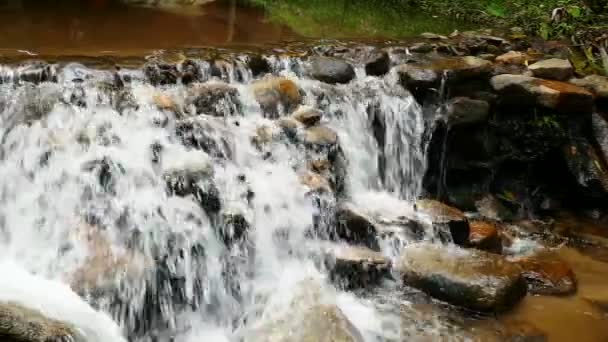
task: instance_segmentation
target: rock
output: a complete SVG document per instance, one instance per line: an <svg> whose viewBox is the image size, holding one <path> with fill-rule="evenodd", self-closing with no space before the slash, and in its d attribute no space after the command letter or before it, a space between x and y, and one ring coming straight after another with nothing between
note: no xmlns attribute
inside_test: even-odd
<svg viewBox="0 0 608 342"><path fill-rule="evenodd" d="M489 105L486 101L473 99L465 97L457 97L452 99L451 99L448 105L448 121L450 125L462 125L480 123L486 121L489 115Z"/></svg>
<svg viewBox="0 0 608 342"><path fill-rule="evenodd" d="M408 48L410 52L421 53L427 53L432 51L435 47L434 45L422 42L420 42L412 45Z"/></svg>
<svg viewBox="0 0 608 342"><path fill-rule="evenodd" d="M571 137L569 142L562 148L563 156L574 179L589 196L596 197L601 197L608 193L608 170L603 166L603 162L587 139L581 136Z"/></svg>
<svg viewBox="0 0 608 342"><path fill-rule="evenodd" d="M302 96L298 87L294 82L286 78L270 76L263 79L252 84L254 97L260 106L265 116L271 118L277 118L296 109L302 102Z"/></svg>
<svg viewBox="0 0 608 342"><path fill-rule="evenodd" d="M291 118L281 118L276 121L277 126L280 127L283 131L290 139L295 140L295 139L297 135L297 131L301 124L298 121Z"/></svg>
<svg viewBox="0 0 608 342"><path fill-rule="evenodd" d="M155 86L162 85L169 85L176 84L179 78L180 73L175 65L163 63L156 63L152 62L145 65L143 69L144 74L147 79L151 84Z"/></svg>
<svg viewBox="0 0 608 342"><path fill-rule="evenodd" d="M470 230L469 241L469 245L478 249L487 251L492 253L501 254L502 250L502 241L496 224L485 221L474 220L469 222Z"/></svg>
<svg viewBox="0 0 608 342"><path fill-rule="evenodd" d="M219 228L218 234L221 240L229 247L236 243L238 243L242 241L249 229L250 225L246 218L242 213L236 212L227 211L222 213L221 216L222 219Z"/></svg>
<svg viewBox="0 0 608 342"><path fill-rule="evenodd" d="M591 123L593 136L598 146L602 153L603 159L608 162L608 120L606 116L598 113L593 113L591 119Z"/></svg>
<svg viewBox="0 0 608 342"><path fill-rule="evenodd" d="M504 74L495 76L490 80L493 87L501 95L500 100L505 104L520 106L527 106L536 104L565 113L591 113L594 102L594 98L592 93L585 89L571 84L557 81L545 80L527 76L519 75Z"/></svg>
<svg viewBox="0 0 608 342"><path fill-rule="evenodd" d="M203 75L200 67L195 60L187 59L182 62L180 66L181 78L182 84L187 85L195 82L199 82L203 81Z"/></svg>
<svg viewBox="0 0 608 342"><path fill-rule="evenodd" d="M577 282L574 272L568 264L553 253L545 251L532 256L512 260L522 268L524 277L526 278L528 285L528 292L533 294L550 295L567 295L575 293L577 289Z"/></svg>
<svg viewBox="0 0 608 342"><path fill-rule="evenodd" d="M168 95L166 94L159 93L154 95L153 98L154 103L158 109L163 110L165 110L173 112L177 112L178 110L178 106L174 99Z"/></svg>
<svg viewBox="0 0 608 342"><path fill-rule="evenodd" d="M342 84L350 82L351 80L355 78L355 70L351 65L344 61L336 58L326 57L314 57L311 62L310 74L313 78L326 83L333 84L341 83Z"/></svg>
<svg viewBox="0 0 608 342"><path fill-rule="evenodd" d="M35 84L39 84L45 82L57 82L57 71L55 66L43 61L30 61L19 66L16 71L17 79L23 82L30 82Z"/></svg>
<svg viewBox="0 0 608 342"><path fill-rule="evenodd" d="M194 109L194 113L198 115L203 114L220 117L228 116L232 116L240 114L241 106L237 89L225 83L219 82L208 82L210 83L199 84L195 85L190 91L188 96L185 101L186 108L190 109Z"/></svg>
<svg viewBox="0 0 608 342"><path fill-rule="evenodd" d="M592 293L584 295L583 298L587 301L592 304L600 310L606 313L608 313L608 295L604 292L600 293Z"/></svg>
<svg viewBox="0 0 608 342"><path fill-rule="evenodd" d="M420 102L430 93L430 90L438 87L440 80L438 73L433 70L409 64L403 64L405 65L398 66L396 70L400 80L401 85L412 93L416 99Z"/></svg>
<svg viewBox="0 0 608 342"><path fill-rule="evenodd" d="M389 54L385 51L378 51L373 53L366 59L365 66L366 75L371 76L382 76L389 72L390 67L390 63L391 63Z"/></svg>
<svg viewBox="0 0 608 342"><path fill-rule="evenodd" d="M489 194L474 203L477 210L481 216L489 219L498 221L511 220L513 217L513 213L498 200L495 196Z"/></svg>
<svg viewBox="0 0 608 342"><path fill-rule="evenodd" d="M353 205L347 204L341 204L336 211L336 218L337 226L334 233L340 238L346 241L366 246L374 250L379 250L378 240L377 242L378 229L370 217L358 211Z"/></svg>
<svg viewBox="0 0 608 342"><path fill-rule="evenodd" d="M561 59L554 58L540 61L528 66L528 68L532 73L536 77L542 78L562 81L570 79L573 75L573 68L570 62L566 59Z"/></svg>
<svg viewBox="0 0 608 342"><path fill-rule="evenodd" d="M307 127L313 126L319 123L322 117L322 113L315 109L308 107L299 107L291 116L291 118L301 123Z"/></svg>
<svg viewBox="0 0 608 342"><path fill-rule="evenodd" d="M505 64L522 65L531 60L531 57L525 53L517 51L510 51L506 53L496 57L495 60L498 63Z"/></svg>
<svg viewBox="0 0 608 342"><path fill-rule="evenodd" d="M203 209L209 214L218 213L221 208L221 201L219 191L213 181L213 171L208 165L204 163L200 165L196 165L183 169L176 169L166 171L163 176L165 180L168 192L174 195L182 197L192 195Z"/></svg>
<svg viewBox="0 0 608 342"><path fill-rule="evenodd" d="M408 245L403 250L397 268L401 275L404 283L420 290L438 299L476 311L487 312L501 312L509 309L519 302L526 294L526 284L519 267L497 255L473 249L465 250L455 247L446 247L434 244L424 243Z"/></svg>
<svg viewBox="0 0 608 342"><path fill-rule="evenodd" d="M420 214L427 216L431 221L434 229L444 241L451 241L459 245L465 245L468 241L470 233L469 224L467 219L463 212L455 208L449 206L438 201L432 200L424 199L416 201L415 210Z"/></svg>
<svg viewBox="0 0 608 342"><path fill-rule="evenodd" d="M247 64L253 76L256 77L271 72L271 67L267 60L263 56L257 55L252 55L248 57Z"/></svg>
<svg viewBox="0 0 608 342"><path fill-rule="evenodd" d="M363 288L376 284L384 277L389 275L391 264L390 260L383 256L381 253L373 251L365 247L344 245L335 245L326 251L329 255L326 265L330 272L331 279L341 287L346 289Z"/></svg>
<svg viewBox="0 0 608 342"><path fill-rule="evenodd" d="M0 302L0 335L3 342L66 342L70 341L79 342L87 342L74 327L67 323L45 317L42 313L36 310L28 308L12 302Z"/></svg>
<svg viewBox="0 0 608 342"><path fill-rule="evenodd" d="M441 59L430 63L424 66L436 72L438 74L445 74L448 81L453 82L457 82L480 78L487 78L490 76L492 69L492 62L477 57L469 56L464 57L460 57Z"/></svg>
<svg viewBox="0 0 608 342"><path fill-rule="evenodd" d="M448 37L441 35L436 34L427 32L425 32L420 35L422 38L434 40L447 40L448 38Z"/></svg>
<svg viewBox="0 0 608 342"><path fill-rule="evenodd" d="M329 147L331 148L336 146L338 142L338 136L336 132L330 128L323 126L317 126L308 128L305 132L304 142L307 146L325 148Z"/></svg>
<svg viewBox="0 0 608 342"><path fill-rule="evenodd" d="M326 159L314 159L316 160L312 160L309 164L309 168L313 171L319 173L323 173L330 170L331 166L331 163Z"/></svg>
<svg viewBox="0 0 608 342"><path fill-rule="evenodd" d="M310 191L317 193L332 193L332 189L328 180L319 174L312 172L306 172L299 176L300 183L304 185L310 189Z"/></svg>
<svg viewBox="0 0 608 342"><path fill-rule="evenodd" d="M608 77L597 75L589 75L584 78L580 79L571 79L569 82L578 86L583 87L589 90L594 93L597 97L602 98L608 98Z"/></svg>

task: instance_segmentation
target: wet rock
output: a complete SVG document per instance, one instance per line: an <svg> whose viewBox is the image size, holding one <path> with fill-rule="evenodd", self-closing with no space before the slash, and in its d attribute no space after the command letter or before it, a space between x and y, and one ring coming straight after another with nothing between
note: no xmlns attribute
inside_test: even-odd
<svg viewBox="0 0 608 342"><path fill-rule="evenodd" d="M29 124L35 121L43 119L50 113L61 98L61 91L57 84L46 83L36 86L31 84L27 84L22 87L20 92L14 100L15 101L14 114L6 118L4 124L5 127L13 127L19 124Z"/></svg>
<svg viewBox="0 0 608 342"><path fill-rule="evenodd" d="M202 150L211 156L216 158L227 159L231 158L233 149L234 141L228 130L225 126L225 122L219 122L217 118L211 117L199 117L190 119L178 121L176 125L176 134L181 140L183 144L189 147Z"/></svg>
<svg viewBox="0 0 608 342"><path fill-rule="evenodd" d="M271 67L267 60L262 56L256 55L252 55L248 57L247 64L254 77L265 74L271 72Z"/></svg>
<svg viewBox="0 0 608 342"><path fill-rule="evenodd" d="M403 250L397 268L401 275L404 283L420 290L436 298L447 302L451 304L482 312L501 312L509 309L518 303L526 294L526 284L521 274L519 267L497 255L473 249L465 250L455 247L444 247L436 244L420 243L407 246Z"/></svg>
<svg viewBox="0 0 608 342"><path fill-rule="evenodd" d="M426 32L419 35L423 38L433 40L447 40L448 38L448 37L441 35L436 34L434 33Z"/></svg>
<svg viewBox="0 0 608 342"><path fill-rule="evenodd" d="M537 62L528 66L528 68L532 73L536 77L555 80L562 81L568 80L572 77L573 73L573 68L570 62L566 59L561 59L553 58Z"/></svg>
<svg viewBox="0 0 608 342"><path fill-rule="evenodd" d="M304 143L310 147L323 148L332 148L336 146L338 142L338 136L336 132L330 128L323 126L316 126L308 128L305 132L304 139Z"/></svg>
<svg viewBox="0 0 608 342"><path fill-rule="evenodd" d="M191 165L190 167L183 169L169 170L164 173L163 177L166 183L167 190L171 194L182 197L192 195L207 213L218 213L221 208L221 201L219 191L213 181L213 170L208 164L204 163L200 165Z"/></svg>
<svg viewBox="0 0 608 342"><path fill-rule="evenodd" d="M174 99L170 96L166 94L159 93L154 95L153 98L154 103L158 109L163 110L174 112L177 112L178 108L178 106Z"/></svg>
<svg viewBox="0 0 608 342"><path fill-rule="evenodd" d="M335 245L327 251L329 257L326 265L330 270L330 276L333 282L337 283L340 287L348 289L361 288L365 288L376 284L384 277L389 275L391 264L390 260L378 252L373 251L365 247L344 245Z"/></svg>
<svg viewBox="0 0 608 342"><path fill-rule="evenodd" d="M30 82L36 84L47 82L57 82L57 72L55 66L43 61L33 61L25 63L17 68L16 72L18 76L18 80L24 82Z"/></svg>
<svg viewBox="0 0 608 342"><path fill-rule="evenodd" d="M608 77L597 75L589 75L581 79L571 79L569 82L578 86L583 87L589 90L594 93L597 97L602 98L608 98Z"/></svg>
<svg viewBox="0 0 608 342"><path fill-rule="evenodd" d="M385 51L376 51L370 55L365 63L365 67L366 75L371 76L380 76L384 75L389 72L390 67L390 63L391 63L389 54Z"/></svg>
<svg viewBox="0 0 608 342"><path fill-rule="evenodd" d="M608 170L603 166L603 162L587 139L581 136L571 137L569 142L562 148L563 156L574 179L581 188L589 195L595 197L601 197L608 193Z"/></svg>
<svg viewBox="0 0 608 342"><path fill-rule="evenodd" d="M299 176L299 180L301 184L305 185L311 192L318 193L332 193L332 190L329 181L324 177L319 174L312 172L305 172Z"/></svg>
<svg viewBox="0 0 608 342"><path fill-rule="evenodd" d="M533 294L550 295L567 295L575 293L577 289L577 283L575 275L571 267L554 253L544 251L532 256L513 260L522 268L524 277L526 278L528 285L528 292Z"/></svg>
<svg viewBox="0 0 608 342"><path fill-rule="evenodd" d="M469 242L470 246L493 253L501 254L502 250L502 241L496 223L485 221L474 220L469 222L470 229Z"/></svg>
<svg viewBox="0 0 608 342"><path fill-rule="evenodd" d="M355 70L350 64L345 61L336 58L326 57L314 57L311 61L310 73L312 77L320 81L331 84L335 84L339 83L343 84L349 82L355 78Z"/></svg>
<svg viewBox="0 0 608 342"><path fill-rule="evenodd" d="M291 118L301 123L307 127L314 126L320 122L322 117L322 113L315 109L308 107L301 107L291 115Z"/></svg>
<svg viewBox="0 0 608 342"><path fill-rule="evenodd" d="M80 335L76 328L67 323L52 319L45 316L39 311L22 306L16 303L8 302L0 302L0 335L3 342L66 342L70 341L79 342L85 342L84 337Z"/></svg>
<svg viewBox="0 0 608 342"><path fill-rule="evenodd" d="M93 172L97 174L98 185L106 192L110 193L114 193L118 178L126 172L120 163L115 162L108 157L103 157L103 158L90 161L87 162L82 165L82 170L86 172Z"/></svg>
<svg viewBox="0 0 608 342"><path fill-rule="evenodd" d="M347 204L341 204L336 211L336 218L337 226L335 232L337 237L353 243L364 245L374 250L379 250L379 247L377 239L378 229L370 217L358 211L353 205Z"/></svg>
<svg viewBox="0 0 608 342"><path fill-rule="evenodd" d="M162 85L169 85L176 84L179 78L180 73L179 72L177 66L171 64L161 63L156 63L152 62L144 66L143 70L145 76L150 83L155 86Z"/></svg>
<svg viewBox="0 0 608 342"><path fill-rule="evenodd" d="M252 84L253 93L256 100L260 106L265 116L271 118L277 118L296 109L302 103L302 96L298 87L294 82L286 78L280 77L267 77Z"/></svg>
<svg viewBox="0 0 608 342"><path fill-rule="evenodd" d="M314 159L316 160L312 160L309 164L309 168L313 171L321 174L327 172L325 171L329 171L331 167L331 163L326 159Z"/></svg>
<svg viewBox="0 0 608 342"><path fill-rule="evenodd" d="M412 45L408 48L410 52L421 53L427 53L432 51L435 47L434 45L427 43L420 42Z"/></svg>
<svg viewBox="0 0 608 342"><path fill-rule="evenodd" d="M468 241L470 233L469 224L467 219L463 212L455 208L449 206L438 201L425 199L423 200L418 200L415 205L415 210L420 214L427 216L431 220L433 227L444 241L451 241L459 245L465 245Z"/></svg>
<svg viewBox="0 0 608 342"><path fill-rule="evenodd" d="M491 81L492 86L501 95L500 99L502 103L514 106L527 106L536 104L565 113L590 113L593 107L594 99L592 93L585 89L571 84L557 81L545 80L527 76L519 75L504 74L493 77Z"/></svg>
<svg viewBox="0 0 608 342"><path fill-rule="evenodd" d="M217 82L208 83L197 85L191 89L189 94L185 101L186 108L194 109L194 113L198 115L203 114L221 117L232 116L240 114L241 106L237 89L225 83Z"/></svg>
<svg viewBox="0 0 608 342"><path fill-rule="evenodd" d="M441 59L422 66L432 70L439 74L445 74L448 81L453 82L482 78L488 78L492 70L492 63L486 60L477 57L469 56L463 57Z"/></svg>
<svg viewBox="0 0 608 342"><path fill-rule="evenodd" d="M531 57L525 53L517 51L510 51L506 53L496 57L495 60L498 63L510 65L510 64L517 65L522 65L531 60Z"/></svg>
<svg viewBox="0 0 608 342"><path fill-rule="evenodd" d="M397 67L397 72L399 76L400 82L404 88L408 89L412 93L416 99L420 102L429 94L430 90L439 86L440 78L437 72L427 68L406 64Z"/></svg>
<svg viewBox="0 0 608 342"><path fill-rule="evenodd" d="M486 121L489 115L489 105L486 101L473 99L465 97L457 97L450 100L449 105L448 114L448 121L450 125L462 125L479 123Z"/></svg>
<svg viewBox="0 0 608 342"><path fill-rule="evenodd" d="M596 142L598 146L602 153L604 161L608 161L608 120L606 116L598 113L594 113L591 118L592 132Z"/></svg>
<svg viewBox="0 0 608 342"><path fill-rule="evenodd" d="M241 242L244 238L250 227L249 223L243 214L238 212L225 212L221 214L221 222L219 228L218 234L221 240L228 246Z"/></svg>
<svg viewBox="0 0 608 342"><path fill-rule="evenodd" d="M489 194L474 203L477 210L481 216L489 219L498 221L511 220L513 217L513 213L505 206L494 196Z"/></svg>
<svg viewBox="0 0 608 342"><path fill-rule="evenodd" d="M197 82L203 82L203 75L200 67L196 61L190 59L186 59L180 64L181 80L182 84L187 85Z"/></svg>

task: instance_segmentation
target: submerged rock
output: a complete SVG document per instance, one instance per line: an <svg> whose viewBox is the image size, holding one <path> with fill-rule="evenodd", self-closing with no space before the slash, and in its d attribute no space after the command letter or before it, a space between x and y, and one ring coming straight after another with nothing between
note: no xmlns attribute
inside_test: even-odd
<svg viewBox="0 0 608 342"><path fill-rule="evenodd" d="M564 81L570 79L573 75L574 70L572 64L566 59L561 59L554 58L540 61L528 66L528 68L532 73L536 77L555 80Z"/></svg>
<svg viewBox="0 0 608 342"><path fill-rule="evenodd" d="M280 77L269 76L252 84L253 95L260 106L265 116L272 118L277 118L296 109L302 103L302 96L299 88L296 83L289 79Z"/></svg>
<svg viewBox="0 0 608 342"><path fill-rule="evenodd" d="M24 307L16 303L8 302L0 302L0 336L4 342L86 342L83 336L79 334L76 328L67 323L45 317L42 313L36 310Z"/></svg>
<svg viewBox="0 0 608 342"><path fill-rule="evenodd" d="M503 103L519 107L537 104L564 113L590 113L594 104L594 98L593 94L584 88L573 85L569 83L542 79L520 75L505 74L496 76L491 79L491 83L494 89L501 94L500 101Z"/></svg>
<svg viewBox="0 0 608 342"><path fill-rule="evenodd" d="M340 59L329 57L314 57L311 62L310 72L312 77L320 81L331 84L343 83L347 83L355 78L355 69L348 63Z"/></svg>
<svg viewBox="0 0 608 342"><path fill-rule="evenodd" d="M45 82L57 82L57 74L56 67L53 65L43 61L30 61L19 66L16 71L17 76L19 81L25 82L29 82L37 84Z"/></svg>
<svg viewBox="0 0 608 342"><path fill-rule="evenodd" d="M495 196L488 194L479 200L475 202L475 206L480 215L486 218L493 220L500 221L509 220L513 218L513 213L505 206Z"/></svg>
<svg viewBox="0 0 608 342"><path fill-rule="evenodd" d="M571 267L554 253L544 251L529 257L520 258L513 260L523 269L523 274L528 283L528 292L533 294L552 295L567 295L575 293L577 289L577 281L574 273Z"/></svg>
<svg viewBox="0 0 608 342"><path fill-rule="evenodd" d="M213 170L207 165L204 164L199 167L195 167L184 169L169 170L165 172L163 176L169 193L182 197L192 195L207 213L216 213L220 211L221 207L221 201L219 191L213 181Z"/></svg>
<svg viewBox="0 0 608 342"><path fill-rule="evenodd" d="M326 267L330 268L330 276L332 280L342 287L347 289L364 288L377 283L384 277L389 275L391 264L390 260L380 253L361 246L335 245L327 251L329 255Z"/></svg>
<svg viewBox="0 0 608 342"><path fill-rule="evenodd" d="M171 64L161 63L157 63L151 62L144 66L143 70L145 76L150 83L155 86L162 85L167 85L176 84L179 78L180 73L179 72L177 66Z"/></svg>
<svg viewBox="0 0 608 342"><path fill-rule="evenodd" d="M593 113L591 119L591 123L593 136L598 146L602 153L604 161L608 162L608 118L604 115L597 113Z"/></svg>
<svg viewBox="0 0 608 342"><path fill-rule="evenodd" d="M240 114L241 106L237 89L225 83L214 82L196 85L191 89L189 94L185 101L186 108L190 107L194 109L194 114L203 114L221 117L228 116L232 116Z"/></svg>
<svg viewBox="0 0 608 342"><path fill-rule="evenodd" d="M608 170L603 166L603 162L598 155L594 148L586 138L580 136L576 137L572 137L568 143L562 148L563 156L574 179L588 195L595 197L601 197L608 193Z"/></svg>
<svg viewBox="0 0 608 342"><path fill-rule="evenodd" d="M426 216L431 220L433 227L437 232L442 240L447 241L451 241L459 245L464 245L468 242L470 232L468 220L462 211L435 200L423 199L425 200L418 200L415 205L415 208L417 212Z"/></svg>
<svg viewBox="0 0 608 342"><path fill-rule="evenodd" d="M518 303L526 294L526 284L518 266L497 255L473 249L466 250L455 247L444 247L436 244L420 243L411 245L403 249L397 268L401 274L404 284L414 287L438 299L476 311L487 312L501 312L509 309Z"/></svg>

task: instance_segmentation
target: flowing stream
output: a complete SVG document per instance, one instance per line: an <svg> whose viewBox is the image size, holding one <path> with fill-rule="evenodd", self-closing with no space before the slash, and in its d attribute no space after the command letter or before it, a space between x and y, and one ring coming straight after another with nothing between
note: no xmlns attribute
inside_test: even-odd
<svg viewBox="0 0 608 342"><path fill-rule="evenodd" d="M163 92L182 102L188 89L186 85L152 86L139 69L119 71L125 91L108 90L102 85L114 82L113 72L91 69L75 63L49 68L49 79L57 82L23 82L28 69L15 66L2 66L0 91L1 135L0 190L0 299L25 303L50 316L73 323L93 342L134 340L183 341L255 341L265 323L288 314L297 321L295 303L299 284L314 281L320 301L338 305L367 341L398 341L401 335L399 311L389 310L392 295L361 296L336 289L328 280L326 269L318 261L325 231L330 230L333 213L322 205L315 199L299 181L299 175L316 153L282 136L261 148L252 139L260 126L275 127L263 114L251 91L252 73L241 63L234 63L213 78L207 62L198 61L207 83L226 81L238 91L234 98L215 105L216 116L204 114L184 119L155 106L154 97ZM302 76L302 60L271 57L272 73L292 79L303 91L305 105L323 110L322 125L333 128L338 134L346 166L345 191L340 197L382 217L402 216L412 212L410 201L419 195L425 165L422 109L391 73L383 78L364 76L363 70L357 70L357 78L348 85L329 86ZM221 214L207 214L196 195L181 197L167 191L166 173L182 170L206 173L219 195ZM225 241L217 229L237 212L250 226L244 238ZM200 128L210 148L200 149L184 144L179 128L185 121ZM383 254L397 256L399 243L382 244ZM383 291L390 294L395 284L387 283Z"/></svg>

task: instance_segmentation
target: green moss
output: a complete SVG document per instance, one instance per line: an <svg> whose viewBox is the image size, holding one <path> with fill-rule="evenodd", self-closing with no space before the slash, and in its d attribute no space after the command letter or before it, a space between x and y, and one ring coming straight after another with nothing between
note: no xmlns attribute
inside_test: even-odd
<svg viewBox="0 0 608 342"><path fill-rule="evenodd" d="M462 30L473 26L471 24L435 17L428 13L422 13L416 8L411 7L407 1L399 0L285 0L249 0L249 2L262 6L266 9L270 20L276 22L287 25L297 33L306 37L317 38L398 38L415 36L423 32L448 33L456 29Z"/></svg>

